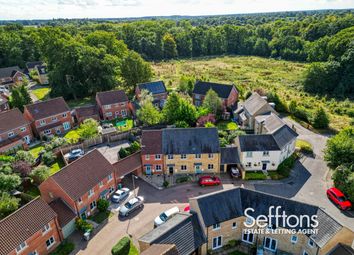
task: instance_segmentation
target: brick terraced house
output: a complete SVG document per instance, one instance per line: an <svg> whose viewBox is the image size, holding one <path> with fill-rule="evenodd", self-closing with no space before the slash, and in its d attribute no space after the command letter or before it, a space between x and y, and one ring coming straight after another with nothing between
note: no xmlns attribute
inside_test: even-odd
<svg viewBox="0 0 354 255"><path fill-rule="evenodd" d="M113 90L115 91L98 92L96 95L96 102L98 106L100 115L102 119L107 120L111 120L115 118L124 118L130 116L130 105L129 100L127 96L123 90Z"/></svg>
<svg viewBox="0 0 354 255"><path fill-rule="evenodd" d="M150 82L138 84L135 91L135 94L138 100L140 100L140 95L142 90L147 90L152 95L153 99L153 104L157 107L161 107L161 109L164 105L168 95L167 90L163 81L153 81L155 82Z"/></svg>
<svg viewBox="0 0 354 255"><path fill-rule="evenodd" d="M26 120L22 114L19 109L15 108L4 112L0 112L0 152L3 152L18 148L27 148L30 143L33 139L32 131L31 130L30 123Z"/></svg>
<svg viewBox="0 0 354 255"><path fill-rule="evenodd" d="M23 80L27 78L28 77L24 74L22 69L21 69L17 66L14 66L10 67L0 68L0 85L2 85L9 89L11 89L12 86L22 83Z"/></svg>
<svg viewBox="0 0 354 255"><path fill-rule="evenodd" d="M114 168L102 154L96 149L61 169L60 171L50 177L39 186L42 198L49 203L59 198L74 211L77 216L85 219L86 218L94 213L97 207L97 200L100 198L108 198L116 189L116 182L114 176Z"/></svg>
<svg viewBox="0 0 354 255"><path fill-rule="evenodd" d="M144 172L148 174L164 173L171 174L189 174L212 173L219 173L220 169L220 148L217 129L215 128L168 128L161 130L153 130L143 131L142 138L142 153L141 153Z"/></svg>
<svg viewBox="0 0 354 255"><path fill-rule="evenodd" d="M41 138L45 136L61 135L66 133L72 128L73 124L70 108L62 97L51 99L44 101L24 106L24 115L27 120L30 121L33 132L34 131L35 135Z"/></svg>
<svg viewBox="0 0 354 255"><path fill-rule="evenodd" d="M238 92L236 88L233 84L227 85L229 84L211 83L212 82L197 81L194 86L194 89L192 95L194 105L199 106L201 106L206 95L209 90L211 89L216 92L219 97L222 101L224 109L225 110L228 108L234 108L237 106L238 96Z"/></svg>
<svg viewBox="0 0 354 255"><path fill-rule="evenodd" d="M63 239L60 230L57 215L47 203L40 198L36 198L0 221L0 238L1 242L0 247L0 254L5 255L31 254L32 255L46 255L53 251L60 243Z"/></svg>

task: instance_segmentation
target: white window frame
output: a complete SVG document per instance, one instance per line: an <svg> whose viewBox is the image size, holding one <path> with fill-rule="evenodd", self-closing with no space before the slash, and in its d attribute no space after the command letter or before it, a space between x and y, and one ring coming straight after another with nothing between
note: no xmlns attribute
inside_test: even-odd
<svg viewBox="0 0 354 255"><path fill-rule="evenodd" d="M146 154L145 156L145 160L150 160L150 154Z"/></svg>
<svg viewBox="0 0 354 255"><path fill-rule="evenodd" d="M211 152L210 154L209 152L208 157L210 159L214 158L214 156Z"/></svg>
<svg viewBox="0 0 354 255"><path fill-rule="evenodd" d="M26 247L27 249L27 244L25 240L24 242L23 242L16 247L16 253L18 254L22 252Z"/></svg>
<svg viewBox="0 0 354 255"><path fill-rule="evenodd" d="M267 156L268 158L269 154L269 151L263 151L263 156Z"/></svg>
<svg viewBox="0 0 354 255"><path fill-rule="evenodd" d="M25 132L27 130L26 127L21 127L20 130L21 132Z"/></svg>
<svg viewBox="0 0 354 255"><path fill-rule="evenodd" d="M172 154L168 154L168 159L173 159L174 157L174 155Z"/></svg>
<svg viewBox="0 0 354 255"><path fill-rule="evenodd" d="M214 164L208 164L208 170L213 170L214 168Z"/></svg>
<svg viewBox="0 0 354 255"><path fill-rule="evenodd" d="M111 109L111 105L105 105L103 106L105 110L110 109Z"/></svg>
<svg viewBox="0 0 354 255"><path fill-rule="evenodd" d="M246 154L247 159L248 158L252 158L253 156L253 152L251 151L247 151Z"/></svg>
<svg viewBox="0 0 354 255"><path fill-rule="evenodd" d="M155 160L160 160L161 158L161 154L155 154Z"/></svg>
<svg viewBox="0 0 354 255"><path fill-rule="evenodd" d="M49 223L45 225L42 229L42 233L43 235L47 233L51 230L50 224Z"/></svg>
<svg viewBox="0 0 354 255"><path fill-rule="evenodd" d="M242 233L242 241L249 244L253 244L254 243L254 239L255 237L253 233ZM249 236L252 235L252 241L249 241ZM247 235L248 238L246 239L248 240L244 239L244 235Z"/></svg>
<svg viewBox="0 0 354 255"><path fill-rule="evenodd" d="M45 131L44 129L44 134L47 135L51 135L52 134L51 129L46 129Z"/></svg>
<svg viewBox="0 0 354 255"><path fill-rule="evenodd" d="M252 163L251 162L247 162L245 166L248 167L252 167Z"/></svg>
<svg viewBox="0 0 354 255"><path fill-rule="evenodd" d="M48 250L55 244L55 240L54 236L52 236L47 240L46 241L47 250ZM50 245L47 245L47 241L50 241ZM51 241L52 238L53 241Z"/></svg>
<svg viewBox="0 0 354 255"><path fill-rule="evenodd" d="M212 230L220 230L221 228L221 224L219 223L214 224L212 226Z"/></svg>
<svg viewBox="0 0 354 255"><path fill-rule="evenodd" d="M309 255L309 253L305 250L304 249L302 255Z"/></svg>
<svg viewBox="0 0 354 255"><path fill-rule="evenodd" d="M181 171L187 171L187 165L181 165ZM186 169L183 169L184 168Z"/></svg>
<svg viewBox="0 0 354 255"><path fill-rule="evenodd" d="M100 189L103 185L103 181L100 181L99 184Z"/></svg>
<svg viewBox="0 0 354 255"><path fill-rule="evenodd" d="M64 130L69 130L71 127L70 122L64 122L63 125Z"/></svg>
<svg viewBox="0 0 354 255"><path fill-rule="evenodd" d="M232 229L234 229L232 230L237 229L237 222L233 222L232 225Z"/></svg>
<svg viewBox="0 0 354 255"><path fill-rule="evenodd" d="M298 240L298 237L296 235L292 235L290 239L291 243L296 244Z"/></svg>
<svg viewBox="0 0 354 255"><path fill-rule="evenodd" d="M57 117L53 117L52 116L51 121L54 122L58 121Z"/></svg>
<svg viewBox="0 0 354 255"><path fill-rule="evenodd" d="M108 112L106 113L105 114L106 117L111 117L112 116L112 112Z"/></svg>
<svg viewBox="0 0 354 255"><path fill-rule="evenodd" d="M309 239L307 243L308 246L312 248L313 248L315 244L313 240L311 239ZM311 243L312 243L312 244L311 245Z"/></svg>
<svg viewBox="0 0 354 255"><path fill-rule="evenodd" d="M108 180L109 183L113 178L112 174L109 174L107 178Z"/></svg>
<svg viewBox="0 0 354 255"><path fill-rule="evenodd" d="M46 121L44 120L40 120L40 126L42 126L46 125Z"/></svg>
<svg viewBox="0 0 354 255"><path fill-rule="evenodd" d="M97 203L94 199L90 204L90 210L94 210L97 206Z"/></svg>
<svg viewBox="0 0 354 255"><path fill-rule="evenodd" d="M126 117L127 116L127 112L124 108L122 111L121 109L121 115L122 117Z"/></svg>
<svg viewBox="0 0 354 255"><path fill-rule="evenodd" d="M88 197L92 197L94 194L94 189L90 189L88 192Z"/></svg>
<svg viewBox="0 0 354 255"><path fill-rule="evenodd" d="M216 236L218 237L214 237L212 240L212 250L215 250L221 248L223 246L222 243L222 238L223 240L222 236ZM217 240L216 242L218 245L214 247L214 242L215 238ZM220 239L220 244L219 242Z"/></svg>
<svg viewBox="0 0 354 255"><path fill-rule="evenodd" d="M252 224L253 223L253 219L249 217L247 217L245 221L248 225Z"/></svg>
<svg viewBox="0 0 354 255"><path fill-rule="evenodd" d="M186 159L187 157L187 155L185 154L181 154L181 159Z"/></svg>
<svg viewBox="0 0 354 255"><path fill-rule="evenodd" d="M121 103L120 102L120 106L124 107L126 104L125 102Z"/></svg>
<svg viewBox="0 0 354 255"><path fill-rule="evenodd" d="M277 250L277 246L278 242L277 240L270 237L266 237L268 236L264 237L263 244L263 248L270 251L275 252ZM266 240L267 239L269 239L270 243L270 246L274 240L275 242L275 248L273 249L269 248L271 247L267 247L265 246Z"/></svg>
<svg viewBox="0 0 354 255"><path fill-rule="evenodd" d="M200 159L201 158L201 154L195 154L195 158L198 159Z"/></svg>
<svg viewBox="0 0 354 255"><path fill-rule="evenodd" d="M78 197L78 202L80 205L83 201L81 197L79 199Z"/></svg>
<svg viewBox="0 0 354 255"><path fill-rule="evenodd" d="M67 113L63 113L62 116L64 118L66 118L67 117Z"/></svg>
<svg viewBox="0 0 354 255"><path fill-rule="evenodd" d="M155 165L155 171L160 171L158 172L162 171L162 167L159 163L158 165ZM158 168L159 168L159 169L158 170Z"/></svg>
<svg viewBox="0 0 354 255"><path fill-rule="evenodd" d="M12 131L8 133L8 137L10 138L15 136L15 133Z"/></svg>

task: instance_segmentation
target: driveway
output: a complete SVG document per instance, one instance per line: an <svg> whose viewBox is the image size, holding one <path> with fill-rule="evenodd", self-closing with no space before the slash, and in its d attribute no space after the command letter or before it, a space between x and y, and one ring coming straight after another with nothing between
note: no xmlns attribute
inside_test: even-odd
<svg viewBox="0 0 354 255"><path fill-rule="evenodd" d="M130 146L130 142L125 140L114 143L101 145L97 147L94 148L96 148L103 154L108 161L112 164L116 163L118 160L118 153L121 148L126 148Z"/></svg>

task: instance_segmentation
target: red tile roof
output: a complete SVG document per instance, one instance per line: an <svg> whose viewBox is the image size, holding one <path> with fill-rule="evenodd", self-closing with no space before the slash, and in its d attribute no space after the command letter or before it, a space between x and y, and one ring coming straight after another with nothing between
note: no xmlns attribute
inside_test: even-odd
<svg viewBox="0 0 354 255"><path fill-rule="evenodd" d="M52 201L49 205L56 213L58 216L59 225L62 227L63 227L67 224L72 220L76 218L77 216L61 199L57 199L57 200Z"/></svg>
<svg viewBox="0 0 354 255"><path fill-rule="evenodd" d="M142 153L143 155L148 154L162 154L162 130L144 130L142 133L142 143L141 141L142 147Z"/></svg>
<svg viewBox="0 0 354 255"><path fill-rule="evenodd" d="M0 221L0 238L1 242L0 249L0 254L8 254L13 250L20 244L25 241L29 238L34 234L39 231L47 224L54 219L57 215L47 203L40 198L36 198L16 211Z"/></svg>
<svg viewBox="0 0 354 255"><path fill-rule="evenodd" d="M75 201L87 192L110 174L112 174L114 170L113 166L109 162L97 149L95 149L72 163L66 166L60 171L50 177Z"/></svg>
<svg viewBox="0 0 354 255"><path fill-rule="evenodd" d="M99 100L102 105L109 105L117 103L127 102L128 101L128 97L127 96L123 90L115 90L113 91L98 92L97 95L97 96Z"/></svg>
<svg viewBox="0 0 354 255"><path fill-rule="evenodd" d="M62 97L57 97L59 98L56 98L28 105L24 106L31 114L35 121L36 120L42 119L44 118L70 111L70 108Z"/></svg>
<svg viewBox="0 0 354 255"><path fill-rule="evenodd" d="M142 167L141 156L141 152L139 151L117 162L113 165L115 169L115 172L118 177L123 176L132 172L137 169L141 168Z"/></svg>
<svg viewBox="0 0 354 255"><path fill-rule="evenodd" d="M91 105L93 106L87 106L75 108L77 118L88 117L94 116L96 115L98 116L99 114L98 109L96 105Z"/></svg>
<svg viewBox="0 0 354 255"><path fill-rule="evenodd" d="M0 114L0 134L11 130L25 125L29 124L28 122L23 116L19 109L15 108L8 111L2 112Z"/></svg>

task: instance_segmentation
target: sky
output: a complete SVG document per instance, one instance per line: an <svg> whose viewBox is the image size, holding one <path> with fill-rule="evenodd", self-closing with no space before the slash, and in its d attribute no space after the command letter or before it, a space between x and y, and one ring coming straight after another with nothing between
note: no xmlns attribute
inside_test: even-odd
<svg viewBox="0 0 354 255"><path fill-rule="evenodd" d="M113 18L132 17L155 16L184 15L209 15L228 14L251 13L281 11L306 10L325 9L337 9L354 8L354 0L0 0L0 20L35 19L74 18Z"/></svg>

